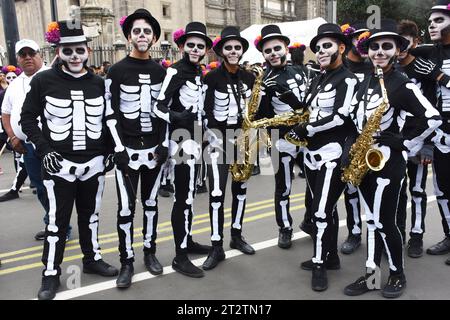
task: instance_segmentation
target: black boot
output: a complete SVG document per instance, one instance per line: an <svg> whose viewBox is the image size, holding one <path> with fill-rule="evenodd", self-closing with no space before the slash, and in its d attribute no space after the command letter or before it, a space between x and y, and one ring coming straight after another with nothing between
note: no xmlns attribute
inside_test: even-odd
<svg viewBox="0 0 450 320"><path fill-rule="evenodd" d="M188 253L193 254L208 254L211 249L211 246L205 245L195 242L191 240L192 241L188 241L187 250Z"/></svg>
<svg viewBox="0 0 450 320"><path fill-rule="evenodd" d="M222 246L212 246L212 249L211 249L207 258L204 262L202 266L203 270L210 270L216 267L221 261L225 260L225 254Z"/></svg>
<svg viewBox="0 0 450 320"><path fill-rule="evenodd" d="M408 242L407 251L408 256L412 258L418 258L422 256L423 254L423 241L421 237L411 237Z"/></svg>
<svg viewBox="0 0 450 320"><path fill-rule="evenodd" d="M38 299L41 300L53 300L56 295L57 289L59 288L60 284L59 276L45 276L43 277L42 278L42 282L41 287L38 293Z"/></svg>
<svg viewBox="0 0 450 320"><path fill-rule="evenodd" d="M97 274L106 277L110 277L117 276L118 272L117 268L114 267L102 260L97 261L84 264L83 265L83 272L89 274Z"/></svg>
<svg viewBox="0 0 450 320"><path fill-rule="evenodd" d="M440 242L427 249L427 254L434 255L441 255L445 254L450 253L450 238L448 235L445 239Z"/></svg>
<svg viewBox="0 0 450 320"><path fill-rule="evenodd" d="M153 275L159 275L163 273L163 268L162 266L156 257L155 254L149 253L145 253L144 258L144 263L148 271Z"/></svg>
<svg viewBox="0 0 450 320"><path fill-rule="evenodd" d="M192 263L188 258L187 255L179 255L181 256L176 256L173 260L172 264L172 268L176 271L180 273L189 277L198 278L204 277L204 274L202 270L198 268L194 265Z"/></svg>
<svg viewBox="0 0 450 320"><path fill-rule="evenodd" d="M404 274L402 273L403 274L395 275L390 275L387 283L385 287L383 288L382 293L383 297L388 298L395 298L400 297L403 293L406 287L406 278Z"/></svg>
<svg viewBox="0 0 450 320"><path fill-rule="evenodd" d="M328 287L328 282L326 269L323 265L319 265L315 264L312 270L312 275L311 286L312 290L320 292L321 291L325 291Z"/></svg>
<svg viewBox="0 0 450 320"><path fill-rule="evenodd" d="M354 252L361 244L361 235L356 235L352 234L347 237L346 241L342 244L341 248L341 252L344 254L350 254Z"/></svg>
<svg viewBox="0 0 450 320"><path fill-rule="evenodd" d="M128 288L130 287L132 282L132 278L134 274L134 268L132 264L126 264L121 267L119 275L116 281L116 287L119 288Z"/></svg>
<svg viewBox="0 0 450 320"><path fill-rule="evenodd" d="M255 252L254 248L245 241L245 238L240 235L236 236L233 236L231 237L230 246L232 249L236 249L240 251L245 254L251 255L255 254Z"/></svg>
<svg viewBox="0 0 450 320"><path fill-rule="evenodd" d="M291 247L292 243L292 231L294 230L287 228L280 228L279 232L278 245L280 248L287 249Z"/></svg>
<svg viewBox="0 0 450 320"><path fill-rule="evenodd" d="M375 290L379 290L376 288L369 288L367 284L367 279L373 275L370 273L366 273L366 275L359 278L353 283L344 288L344 294L350 296L358 296L363 294L369 291Z"/></svg>
<svg viewBox="0 0 450 320"><path fill-rule="evenodd" d="M325 263L325 266L327 270L339 270L340 268L340 261L339 256L336 255L335 257L328 257ZM304 270L309 270L307 271L313 270L314 264L312 261L313 260L308 260L304 262L302 262L300 267Z"/></svg>
<svg viewBox="0 0 450 320"><path fill-rule="evenodd" d="M0 202L4 202L15 199L19 198L19 196L18 191L11 190L4 194L5 195L0 196Z"/></svg>

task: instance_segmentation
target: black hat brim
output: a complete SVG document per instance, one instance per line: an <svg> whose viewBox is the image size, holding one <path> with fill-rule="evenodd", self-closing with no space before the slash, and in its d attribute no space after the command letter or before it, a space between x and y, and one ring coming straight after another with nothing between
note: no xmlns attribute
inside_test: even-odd
<svg viewBox="0 0 450 320"><path fill-rule="evenodd" d="M232 40L236 40L240 41L243 46L243 53L244 53L248 50L249 46L249 42L244 38L236 35L232 36L230 36L222 39L215 45L213 49L215 53L219 56L221 56L221 52L224 45L227 41Z"/></svg>
<svg viewBox="0 0 450 320"><path fill-rule="evenodd" d="M393 38L399 46L400 52L406 50L409 44L409 40L397 34L382 34L380 33L379 35L377 34L372 35L368 40L363 43L363 47L366 52L368 52L368 49L371 42L377 39L384 38Z"/></svg>
<svg viewBox="0 0 450 320"><path fill-rule="evenodd" d="M206 45L208 48L208 49L212 48L213 42L208 36L202 34L196 33L189 33L182 35L176 42L176 44L179 46L183 45L186 41L188 37L197 37L205 40L206 44Z"/></svg>
<svg viewBox="0 0 450 320"><path fill-rule="evenodd" d="M157 41L159 40L161 33L161 28L159 23L154 17L143 12L135 12L127 17L124 22L122 26L122 30L125 37L126 38L128 39L128 35L129 35L131 31L132 25L135 20L142 19L148 20L150 24L151 25Z"/></svg>
<svg viewBox="0 0 450 320"><path fill-rule="evenodd" d="M327 37L339 40L340 41L346 45L346 47L348 47L352 44L348 37L341 33L334 33L330 32L328 33L323 33L316 36L311 40L310 44L310 48L314 54L315 52L316 54L316 45L319 40Z"/></svg>
<svg viewBox="0 0 450 320"><path fill-rule="evenodd" d="M265 42L275 39L279 39L285 42L287 46L290 44L290 40L288 37L281 35L280 35L276 34L278 35L273 35L265 38L261 40L260 41L257 45L256 48L261 52L262 52L262 48Z"/></svg>

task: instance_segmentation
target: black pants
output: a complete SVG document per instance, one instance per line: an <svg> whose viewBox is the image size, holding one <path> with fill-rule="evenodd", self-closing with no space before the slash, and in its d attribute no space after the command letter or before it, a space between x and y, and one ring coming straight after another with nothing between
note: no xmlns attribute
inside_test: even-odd
<svg viewBox="0 0 450 320"><path fill-rule="evenodd" d="M116 187L119 204L118 202L117 228L119 237L119 244L120 260L122 264L132 264L135 256L133 248L135 207L137 195L136 192L140 178L141 184L141 200L143 207L143 226L144 248L144 253L150 253L154 254L156 251L156 246L158 215L158 201L157 197L161 179L162 171L161 165L151 169L143 165L138 170L128 169L127 176L123 174L120 170L116 169Z"/></svg>
<svg viewBox="0 0 450 320"><path fill-rule="evenodd" d="M445 153L441 152L438 148L435 148L434 155L433 167L434 171L434 184L436 197L438 204L442 220L442 224L444 232L447 237L450 237L450 153Z"/></svg>
<svg viewBox="0 0 450 320"><path fill-rule="evenodd" d="M11 189L12 190L16 192L20 191L20 189L24 183L28 176L23 157L24 156L16 152L14 152L14 162L16 173Z"/></svg>
<svg viewBox="0 0 450 320"><path fill-rule="evenodd" d="M345 185L344 194L345 204L347 215L347 220L346 218L347 224L348 234L351 235L361 236L362 230L361 211L358 190L357 188L350 184Z"/></svg>
<svg viewBox="0 0 450 320"><path fill-rule="evenodd" d="M51 175L44 170L43 177L43 181L47 194L49 202L49 223L46 228L46 230L42 260L45 267L43 274L45 276L55 276L61 274L60 266L62 262L64 253L67 233L74 203L77 209L80 247L83 254L83 264L91 262L101 260L100 248L98 242L98 237L99 215L105 180L103 160L103 156L95 158L88 162L81 164L77 164L64 160L62 163L63 167L59 173L55 175Z"/></svg>
<svg viewBox="0 0 450 320"><path fill-rule="evenodd" d="M404 241L406 237L407 201L408 200L407 191L409 181L409 191L411 195L411 226L410 237L416 237L422 239L425 231L425 220L427 204L426 184L428 171L428 165L416 164L411 161L407 161L407 175L403 182L399 198L399 201L397 213L397 225L402 235Z"/></svg>
<svg viewBox="0 0 450 320"><path fill-rule="evenodd" d="M367 219L367 227L368 231L367 242L367 256L366 267L374 270L375 268L380 266L383 246L385 247L388 258L390 271L391 274L398 274L403 273L403 247L401 234L396 224L396 215L400 190L405 176L406 166L406 162L401 153L391 150L390 157L382 170L377 172L371 171L365 176L359 188L361 201L364 207Z"/></svg>

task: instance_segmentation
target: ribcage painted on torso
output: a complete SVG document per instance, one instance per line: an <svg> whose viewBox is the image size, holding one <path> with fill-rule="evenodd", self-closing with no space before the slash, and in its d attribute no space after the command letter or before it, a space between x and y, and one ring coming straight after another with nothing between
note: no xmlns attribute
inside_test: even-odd
<svg viewBox="0 0 450 320"><path fill-rule="evenodd" d="M139 119L142 132L153 132L151 117L155 117L151 111L154 104L161 90L162 83L152 84L151 79L149 74L139 74L139 85L137 86L120 85L120 110L125 118L131 120Z"/></svg>
<svg viewBox="0 0 450 320"><path fill-rule="evenodd" d="M444 86L440 85L439 88L440 93L442 100L442 112L445 113L450 114L450 89L449 89ZM446 59L448 60L443 60L441 69L446 75L450 75L450 59Z"/></svg>
<svg viewBox="0 0 450 320"><path fill-rule="evenodd" d="M101 96L90 99L85 99L83 91L70 91L71 96L70 99L62 99L46 96L46 105L44 109L44 114L47 121L47 125L50 131L50 136L53 141L64 141L72 134L72 140L73 150L86 150L86 141L87 137L93 140L97 140L101 137L103 125L104 109L104 98Z"/></svg>
<svg viewBox="0 0 450 320"><path fill-rule="evenodd" d="M311 102L310 107L310 122L312 123L322 119L332 114L335 107L336 89L330 82L315 96ZM311 98L309 95L308 100Z"/></svg>
<svg viewBox="0 0 450 320"><path fill-rule="evenodd" d="M293 92L299 101L303 101L305 97L306 86L304 77L301 74L297 73L291 78L287 79L281 79L277 80L281 88L287 88L280 91L284 91L279 93L283 93L285 91L289 90ZM276 115L292 111L293 109L287 104L281 101L277 96L273 96L271 103Z"/></svg>
<svg viewBox="0 0 450 320"><path fill-rule="evenodd" d="M245 107L245 101L242 96L244 95L245 99L249 99L251 95L251 91L246 84L242 84L242 89L243 94L240 94L241 98L240 105L239 109L237 102L230 84L227 84L227 92L222 92L215 89L214 96L215 96L214 103L214 109L213 111L215 119L220 122L227 121L227 124L236 124L238 119L238 115L240 111L244 113ZM235 84L235 92L238 92L237 86Z"/></svg>
<svg viewBox="0 0 450 320"><path fill-rule="evenodd" d="M183 85L180 89L179 94L179 99L181 104L185 109L190 111L193 113L197 113L203 111L204 102L203 89L203 85L200 76L195 77L195 83L188 80Z"/></svg>

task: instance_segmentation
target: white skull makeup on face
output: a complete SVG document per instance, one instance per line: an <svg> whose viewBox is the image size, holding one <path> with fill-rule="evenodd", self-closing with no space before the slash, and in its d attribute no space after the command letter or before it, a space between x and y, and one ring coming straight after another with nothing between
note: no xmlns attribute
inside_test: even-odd
<svg viewBox="0 0 450 320"><path fill-rule="evenodd" d="M5 77L6 80L9 85L13 80L17 78L17 77L16 73L12 72L8 72Z"/></svg>
<svg viewBox="0 0 450 320"><path fill-rule="evenodd" d="M82 72L82 71L85 66L89 56L88 48L86 43L79 43L75 44L60 45L59 49L58 54L64 65L70 72L74 73L78 73Z"/></svg>
<svg viewBox="0 0 450 320"><path fill-rule="evenodd" d="M187 57L188 58L190 62L194 64L198 64L203 59L206 54L206 42L204 39L197 37L188 37L185 42L182 49L183 49L186 58Z"/></svg>
<svg viewBox="0 0 450 320"><path fill-rule="evenodd" d="M243 46L240 41L236 40L230 40L225 42L222 48L222 55L225 61L231 65L235 65L239 64L239 62L243 54Z"/></svg>
<svg viewBox="0 0 450 320"><path fill-rule="evenodd" d="M335 38L325 37L317 41L316 47L316 58L322 69L325 69L335 62L339 54L339 49L338 42Z"/></svg>
<svg viewBox="0 0 450 320"><path fill-rule="evenodd" d="M409 50L413 47L414 43L414 37L407 35L402 36L409 41L409 45L408 46L404 51L400 52L398 56L398 60L401 61L405 59L408 55L409 54Z"/></svg>
<svg viewBox="0 0 450 320"><path fill-rule="evenodd" d="M265 59L272 67L279 67L284 66L287 62L287 52L286 43L279 39L272 39L264 43L262 47L262 52Z"/></svg>
<svg viewBox="0 0 450 320"><path fill-rule="evenodd" d="M134 21L128 39L135 49L140 52L145 52L149 50L153 43L154 33L152 28L150 24L144 19L139 19Z"/></svg>
<svg viewBox="0 0 450 320"><path fill-rule="evenodd" d="M430 39L433 41L440 41L442 38L442 30L449 26L450 24L450 16L442 12L437 11L432 13L431 14L428 21L429 24L428 29L430 35Z"/></svg>
<svg viewBox="0 0 450 320"><path fill-rule="evenodd" d="M394 39L390 38L380 38L370 42L369 47L368 54L369 52L369 57L375 67L378 66L384 68L395 62L399 52L397 45Z"/></svg>

